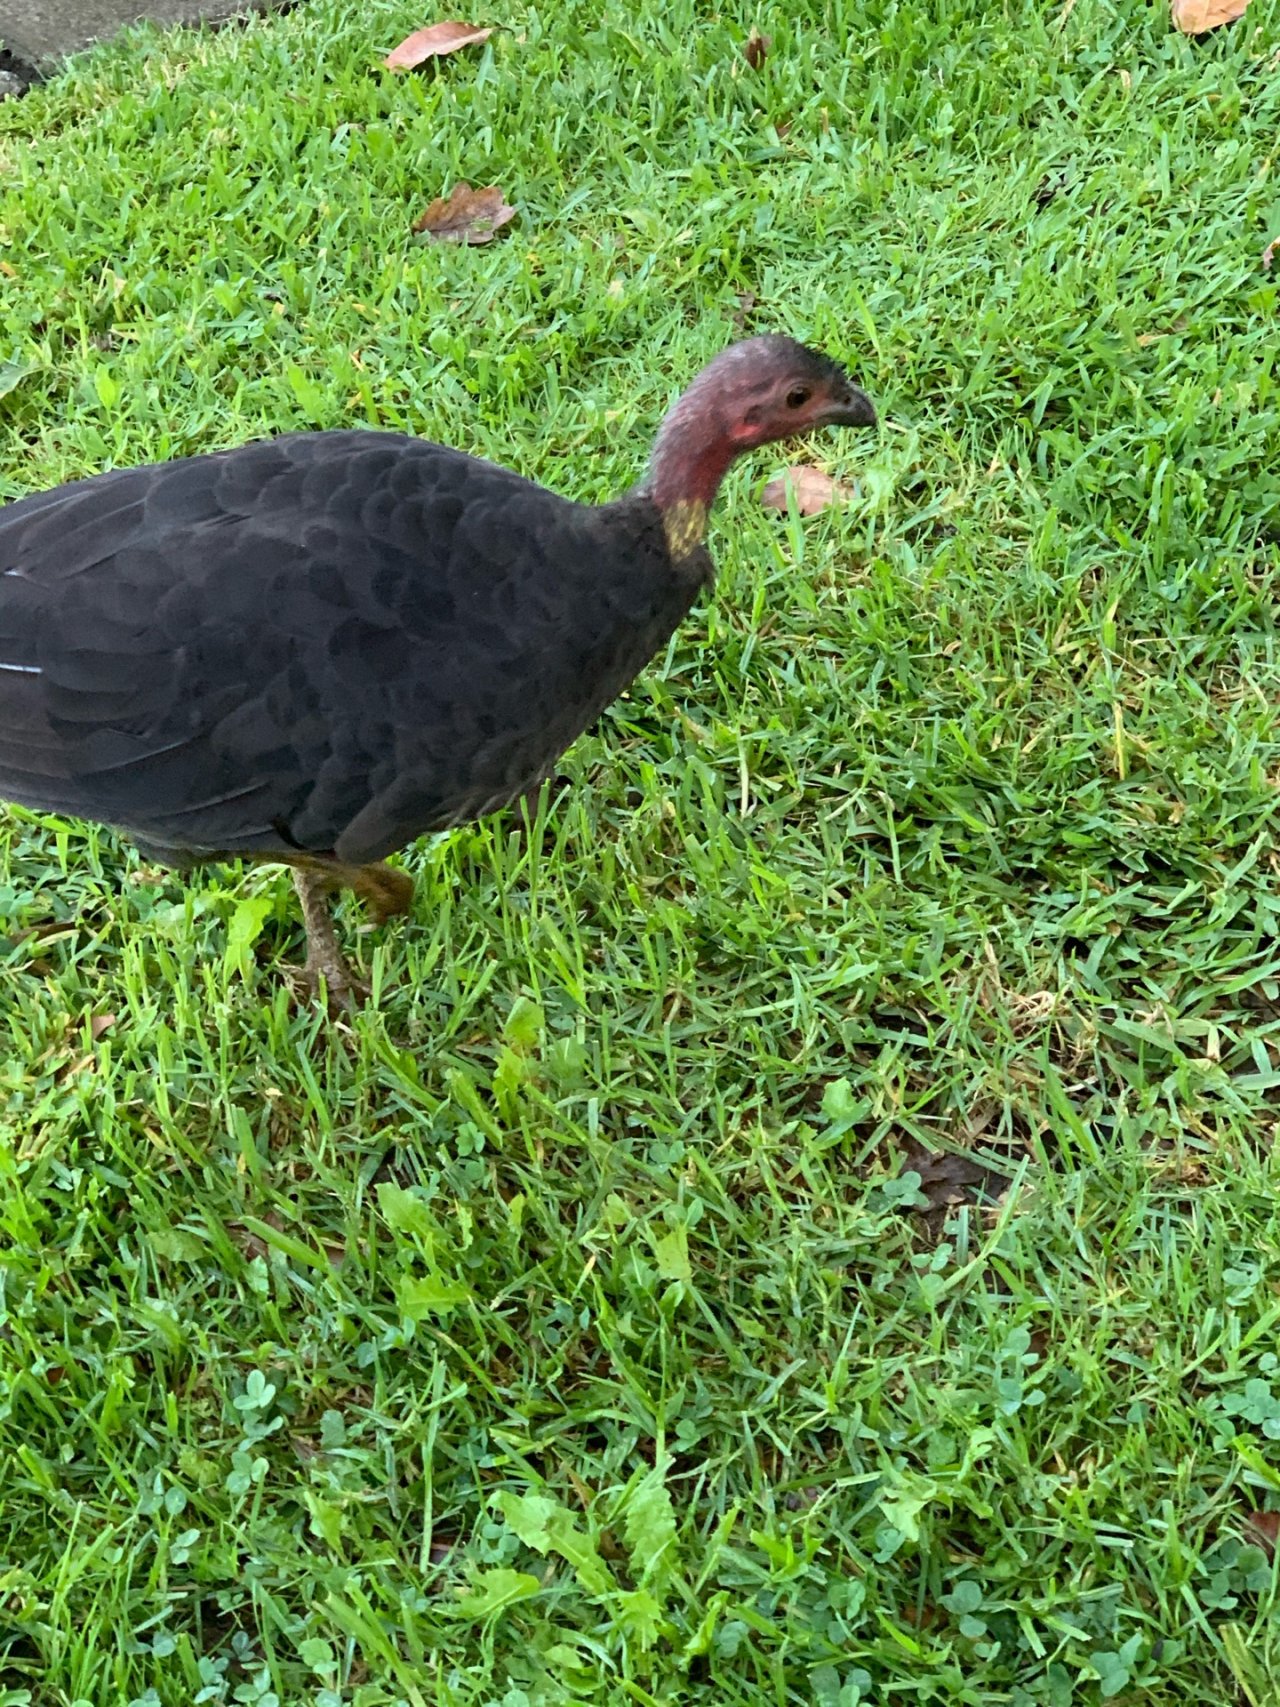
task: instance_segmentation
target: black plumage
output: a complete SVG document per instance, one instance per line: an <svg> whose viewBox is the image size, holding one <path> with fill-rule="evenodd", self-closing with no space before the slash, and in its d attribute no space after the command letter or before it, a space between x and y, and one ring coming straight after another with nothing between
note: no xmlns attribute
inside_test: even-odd
<svg viewBox="0 0 1280 1707"><path fill-rule="evenodd" d="M578 506L504 469L447 448L395 434L353 430L294 434L209 455L102 474L0 507L0 797L124 829L153 857L176 866L241 855L293 864L307 916L312 968L341 993L347 979L319 894L347 883L385 912L408 905L407 880L377 863L418 835L486 814L528 791L667 640L713 572L701 531L724 469L741 450L807 426L874 421L872 407L835 364L780 337L737 344L710 365L666 420L646 483L609 506Z"/></svg>

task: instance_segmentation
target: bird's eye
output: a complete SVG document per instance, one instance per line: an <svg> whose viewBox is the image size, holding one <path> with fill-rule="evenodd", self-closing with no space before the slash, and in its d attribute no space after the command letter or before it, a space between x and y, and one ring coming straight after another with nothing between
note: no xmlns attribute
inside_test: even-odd
<svg viewBox="0 0 1280 1707"><path fill-rule="evenodd" d="M787 408L798 409L809 401L812 392L808 387L801 385L792 388L788 393L786 399Z"/></svg>

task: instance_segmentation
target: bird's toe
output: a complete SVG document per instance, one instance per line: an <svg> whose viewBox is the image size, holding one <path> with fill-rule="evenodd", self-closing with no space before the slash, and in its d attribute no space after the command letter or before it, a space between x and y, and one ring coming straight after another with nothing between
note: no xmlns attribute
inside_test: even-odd
<svg viewBox="0 0 1280 1707"><path fill-rule="evenodd" d="M331 1019L350 1016L372 994L370 985L355 975L345 961L326 958L320 962L313 956L302 966L293 966L286 969L291 982L299 988L306 1000L317 1004L323 1000Z"/></svg>

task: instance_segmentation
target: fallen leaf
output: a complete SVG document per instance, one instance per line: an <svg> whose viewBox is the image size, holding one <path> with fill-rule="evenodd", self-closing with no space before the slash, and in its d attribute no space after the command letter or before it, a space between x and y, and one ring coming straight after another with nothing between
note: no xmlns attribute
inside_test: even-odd
<svg viewBox="0 0 1280 1707"><path fill-rule="evenodd" d="M770 50L772 38L753 29L743 49L744 59L753 70L759 70L764 64Z"/></svg>
<svg viewBox="0 0 1280 1707"><path fill-rule="evenodd" d="M466 183L459 183L449 196L436 198L411 227L415 233L426 233L436 241L481 244L489 242L497 231L515 217L516 210L505 203L503 193L496 185L474 190Z"/></svg>
<svg viewBox="0 0 1280 1707"><path fill-rule="evenodd" d="M90 1031L92 1040L97 1042L116 1022L117 1016L113 1013L95 1015L90 1021Z"/></svg>
<svg viewBox="0 0 1280 1707"><path fill-rule="evenodd" d="M757 304L757 298L751 291L735 293L738 307L731 317L731 323L737 332L741 332L744 328L748 317Z"/></svg>
<svg viewBox="0 0 1280 1707"><path fill-rule="evenodd" d="M1261 262L1264 271L1270 271L1275 253L1280 244L1280 237L1275 237L1267 244L1262 253Z"/></svg>
<svg viewBox="0 0 1280 1707"><path fill-rule="evenodd" d="M809 1485L786 1492L783 1501L784 1508L790 1511L803 1511L813 1506L822 1496L824 1489L819 1485Z"/></svg>
<svg viewBox="0 0 1280 1707"><path fill-rule="evenodd" d="M228 1231L250 1258L260 1258L265 1260L269 1257L271 1246L258 1234L239 1222L228 1224ZM261 1219L277 1232L283 1230L283 1223L275 1210L266 1210Z"/></svg>
<svg viewBox="0 0 1280 1707"><path fill-rule="evenodd" d="M1280 1511L1254 1511L1247 1514L1245 1521L1245 1528L1248 1539L1263 1550L1269 1559L1275 1559L1280 1541Z"/></svg>
<svg viewBox="0 0 1280 1707"><path fill-rule="evenodd" d="M913 1210L919 1215L925 1237L935 1243L942 1238L949 1216L958 1205L971 1204L981 1207L985 1213L988 1207L998 1204L1007 1181L1001 1173L965 1152L934 1152L912 1137L899 1140L903 1158L899 1175L914 1174L919 1182Z"/></svg>
<svg viewBox="0 0 1280 1707"><path fill-rule="evenodd" d="M387 68L397 71L411 70L430 59L450 54L464 47L485 42L493 32L493 27L479 27L460 21L444 21L413 32L386 56L384 63Z"/></svg>
<svg viewBox="0 0 1280 1707"><path fill-rule="evenodd" d="M168 880L168 873L160 868L152 868L144 867L132 871L127 874L126 881L134 885L156 887L163 886Z"/></svg>
<svg viewBox="0 0 1280 1707"><path fill-rule="evenodd" d="M994 1122L999 1112L999 1106L995 1101L977 1105L964 1122L963 1140L966 1145L971 1145L989 1129Z"/></svg>
<svg viewBox="0 0 1280 1707"><path fill-rule="evenodd" d="M921 1192L928 1200L929 1210L938 1210L974 1200L975 1188L983 1187L993 1175L967 1155L955 1152L932 1152L910 1139L904 1146L904 1171L914 1171L919 1175Z"/></svg>
<svg viewBox="0 0 1280 1707"><path fill-rule="evenodd" d="M1177 30L1190 35L1203 34L1236 20L1244 14L1249 0L1171 0L1172 20Z"/></svg>
<svg viewBox="0 0 1280 1707"><path fill-rule="evenodd" d="M73 922L50 920L37 925L22 928L15 932L11 940L15 943L30 941L48 942L59 937L73 935L79 927Z"/></svg>
<svg viewBox="0 0 1280 1707"><path fill-rule="evenodd" d="M853 488L837 481L825 472L808 465L795 465L765 485L761 500L763 507L787 513L789 506L789 493L793 493L797 509L802 516L813 515L834 504L855 496Z"/></svg>

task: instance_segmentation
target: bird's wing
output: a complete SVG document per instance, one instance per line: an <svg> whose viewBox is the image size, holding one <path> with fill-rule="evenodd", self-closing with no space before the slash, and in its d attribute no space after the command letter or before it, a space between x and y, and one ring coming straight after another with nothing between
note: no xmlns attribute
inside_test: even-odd
<svg viewBox="0 0 1280 1707"><path fill-rule="evenodd" d="M490 787L455 767L455 756L484 746L486 724L514 716L508 701L530 689L503 668L534 624L552 633L564 614L538 608L548 595L543 540L576 508L492 465L400 435L336 432L292 435L213 455L106 474L0 508L0 798L114 824L161 848L217 852L331 849L376 800L401 802L349 845L389 845L452 815L459 789ZM535 733L539 707L525 709Z"/></svg>
<svg viewBox="0 0 1280 1707"><path fill-rule="evenodd" d="M223 830L233 834L232 847L248 844L294 806L284 755L274 769L232 742L217 746L216 731L235 717L260 758L279 732L265 708L255 721L251 709L265 697L281 706L300 627L315 623L325 594L304 571L326 558L325 517L337 514L346 522L328 527L337 540L350 531L351 500L342 503L343 467L363 450L369 486L397 452L395 435L339 434L290 436L209 456L108 473L0 507L0 796L28 805L123 825L178 847L211 846Z"/></svg>

